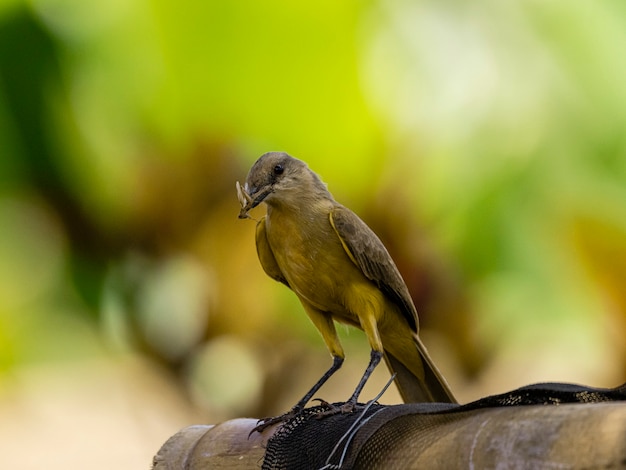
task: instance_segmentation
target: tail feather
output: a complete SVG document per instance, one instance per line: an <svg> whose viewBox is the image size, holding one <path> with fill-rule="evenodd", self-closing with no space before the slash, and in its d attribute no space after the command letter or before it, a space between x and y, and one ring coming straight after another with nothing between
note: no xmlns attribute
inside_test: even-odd
<svg viewBox="0 0 626 470"><path fill-rule="evenodd" d="M414 336L415 346L418 350L424 372L423 377L418 377L407 368L400 360L393 356L390 352L386 351L384 357L388 367L396 376L395 381L399 391L405 403L435 402L446 403L457 403L457 402L447 382L430 357L424 345L416 334Z"/></svg>

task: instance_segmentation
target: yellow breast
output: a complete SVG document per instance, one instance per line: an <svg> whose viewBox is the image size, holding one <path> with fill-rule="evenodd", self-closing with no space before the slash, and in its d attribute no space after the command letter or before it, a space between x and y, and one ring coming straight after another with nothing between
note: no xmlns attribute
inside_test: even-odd
<svg viewBox="0 0 626 470"><path fill-rule="evenodd" d="M283 211L272 211L268 216L266 224L267 238L277 263L294 292L320 310L332 313L337 319L352 323L358 322L356 316L347 309L346 296L357 284L370 283L355 264L349 258L328 219L328 213L310 214L294 213Z"/></svg>

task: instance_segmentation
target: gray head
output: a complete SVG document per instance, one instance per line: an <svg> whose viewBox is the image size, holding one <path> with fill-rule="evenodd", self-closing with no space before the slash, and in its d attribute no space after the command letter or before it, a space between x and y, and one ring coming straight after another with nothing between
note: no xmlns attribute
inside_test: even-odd
<svg viewBox="0 0 626 470"><path fill-rule="evenodd" d="M247 212L262 202L272 205L288 202L294 197L293 201L305 199L309 196L314 195L330 196L324 184L315 173L310 170L306 163L283 152L268 152L263 155L254 163L249 172L243 189L246 194L247 203L242 209L240 217L245 217Z"/></svg>

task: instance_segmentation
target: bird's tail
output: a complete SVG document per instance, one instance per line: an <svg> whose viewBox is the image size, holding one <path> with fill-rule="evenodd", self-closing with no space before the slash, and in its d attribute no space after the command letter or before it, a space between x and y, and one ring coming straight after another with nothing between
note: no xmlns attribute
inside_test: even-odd
<svg viewBox="0 0 626 470"><path fill-rule="evenodd" d="M457 402L447 382L430 357L426 348L417 335L414 333L414 342L420 357L423 369L423 377L418 377L405 366L402 361L395 357L390 352L385 351L384 357L388 367L394 373L396 373L395 381L399 391L405 403L435 402L446 403L457 403Z"/></svg>

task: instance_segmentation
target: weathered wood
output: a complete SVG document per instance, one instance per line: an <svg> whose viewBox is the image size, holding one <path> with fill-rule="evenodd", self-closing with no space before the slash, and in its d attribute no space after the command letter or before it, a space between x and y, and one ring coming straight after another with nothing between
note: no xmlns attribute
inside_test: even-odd
<svg viewBox="0 0 626 470"><path fill-rule="evenodd" d="M260 468L263 461L265 449L265 444L274 431L276 427L269 428L262 433L250 433L257 423L256 419L237 419L214 425L197 425L186 427L167 440L153 459L153 470L209 469Z"/></svg>

